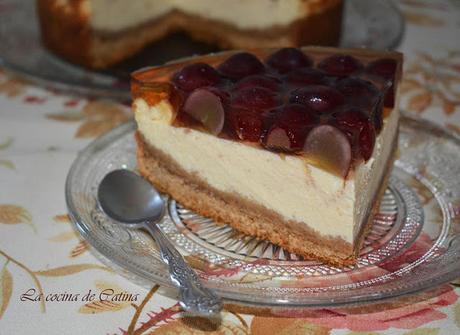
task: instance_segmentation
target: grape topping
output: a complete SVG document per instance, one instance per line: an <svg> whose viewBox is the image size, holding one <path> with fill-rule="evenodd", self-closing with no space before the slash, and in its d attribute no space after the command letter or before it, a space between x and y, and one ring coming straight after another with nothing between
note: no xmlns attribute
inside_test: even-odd
<svg viewBox="0 0 460 335"><path fill-rule="evenodd" d="M322 155L323 166L341 176L346 176L352 163L361 160L367 161L372 155L376 137L382 128L384 92L386 106L391 106L394 98L393 85L397 68L397 60L386 58L363 61L350 55L336 54L317 59L294 48L284 48L274 52L263 60L248 52L235 53L214 67L205 63L197 63L186 66L172 75L171 82L180 100L178 104L179 113L184 113L202 125L202 129L215 135L236 140L257 143L269 150L301 155L305 154L313 160Z"/></svg>

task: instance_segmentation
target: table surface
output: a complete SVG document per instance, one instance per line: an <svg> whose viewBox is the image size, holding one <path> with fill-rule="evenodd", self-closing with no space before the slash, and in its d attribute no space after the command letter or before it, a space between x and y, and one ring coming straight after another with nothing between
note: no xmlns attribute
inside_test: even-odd
<svg viewBox="0 0 460 335"><path fill-rule="evenodd" d="M181 316L177 301L162 295L162 289L155 285L149 291L116 274L99 262L92 253L87 243L78 236L68 218L64 196L64 184L67 173L78 152L96 137L129 119L129 108L108 101L90 100L64 95L28 84L0 69L0 334L80 334L85 332L91 334L209 334L396 334L417 335L460 334L460 288L454 283L442 287L434 293L395 300L382 304L351 309L325 309L309 310L286 317L290 313L284 313L283 317L267 312L262 315L253 315L247 310L222 312L222 322L217 325L206 320ZM398 3L407 23L404 37L399 48L405 55L405 72L402 87L402 109L433 121L460 133L460 1L403 0ZM110 292L121 299L104 299Z"/></svg>

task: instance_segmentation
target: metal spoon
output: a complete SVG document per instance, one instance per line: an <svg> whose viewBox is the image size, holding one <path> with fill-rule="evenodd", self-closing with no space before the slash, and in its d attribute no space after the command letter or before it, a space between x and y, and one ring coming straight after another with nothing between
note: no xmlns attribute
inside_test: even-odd
<svg viewBox="0 0 460 335"><path fill-rule="evenodd" d="M106 214L114 220L130 228L143 229L149 232L156 242L160 249L161 258L169 267L171 281L180 290L180 305L187 311L196 315L214 317L221 310L222 304L220 300L213 292L202 285L197 275L184 260L180 254L155 224L161 220L165 213L165 205L162 198L155 188L143 178L128 170L115 170L106 175L101 182L98 189L98 197L99 205Z"/></svg>

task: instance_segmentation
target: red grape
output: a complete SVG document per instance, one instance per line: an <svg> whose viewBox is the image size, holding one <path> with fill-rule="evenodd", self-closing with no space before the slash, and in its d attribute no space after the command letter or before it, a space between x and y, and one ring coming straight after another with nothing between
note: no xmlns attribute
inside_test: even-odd
<svg viewBox="0 0 460 335"><path fill-rule="evenodd" d="M303 104L320 113L328 112L341 105L344 103L344 98L342 94L337 90L333 88L327 86L321 85L312 85L293 91L291 94L290 102Z"/></svg>
<svg viewBox="0 0 460 335"><path fill-rule="evenodd" d="M238 90L246 88L259 87L268 89L272 91L278 91L281 83L281 81L273 77L271 77L263 75L251 75L253 76L246 77L237 82L236 87Z"/></svg>
<svg viewBox="0 0 460 335"><path fill-rule="evenodd" d="M346 76L357 72L361 70L363 66L361 62L355 58L349 55L336 54L328 57L324 59L318 64L318 68L326 72L327 74L335 76Z"/></svg>
<svg viewBox="0 0 460 335"><path fill-rule="evenodd" d="M233 80L237 80L250 75L259 74L264 72L265 68L258 58L251 54L246 52L242 52L234 55L230 57L221 64L218 69L223 75Z"/></svg>
<svg viewBox="0 0 460 335"><path fill-rule="evenodd" d="M209 65L205 63L195 63L185 67L180 71L174 74L172 80L175 85L179 88L185 91L191 91L197 88L214 85L220 81L220 75L214 68Z"/></svg>
<svg viewBox="0 0 460 335"><path fill-rule="evenodd" d="M311 59L298 49L294 48L284 48L277 51L268 57L267 61L267 65L272 68L276 69L280 73L285 73L290 71L294 69L311 66L313 63Z"/></svg>
<svg viewBox="0 0 460 335"><path fill-rule="evenodd" d="M276 94L266 88L256 87L247 88L237 91L232 101L232 105L236 107L243 108L250 110L256 110L261 112L275 107L278 103Z"/></svg>

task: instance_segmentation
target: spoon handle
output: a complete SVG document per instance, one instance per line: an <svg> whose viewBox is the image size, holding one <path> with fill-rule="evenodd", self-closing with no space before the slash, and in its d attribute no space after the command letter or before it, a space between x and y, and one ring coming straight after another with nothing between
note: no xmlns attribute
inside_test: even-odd
<svg viewBox="0 0 460 335"><path fill-rule="evenodd" d="M185 261L181 255L174 246L165 236L155 223L147 222L145 227L155 240L160 249L161 258L169 267L170 277L175 286L179 288L180 294L180 305L187 311L201 315L208 316L216 315L222 309L222 304L219 297L216 296L215 293L203 286L197 275Z"/></svg>

